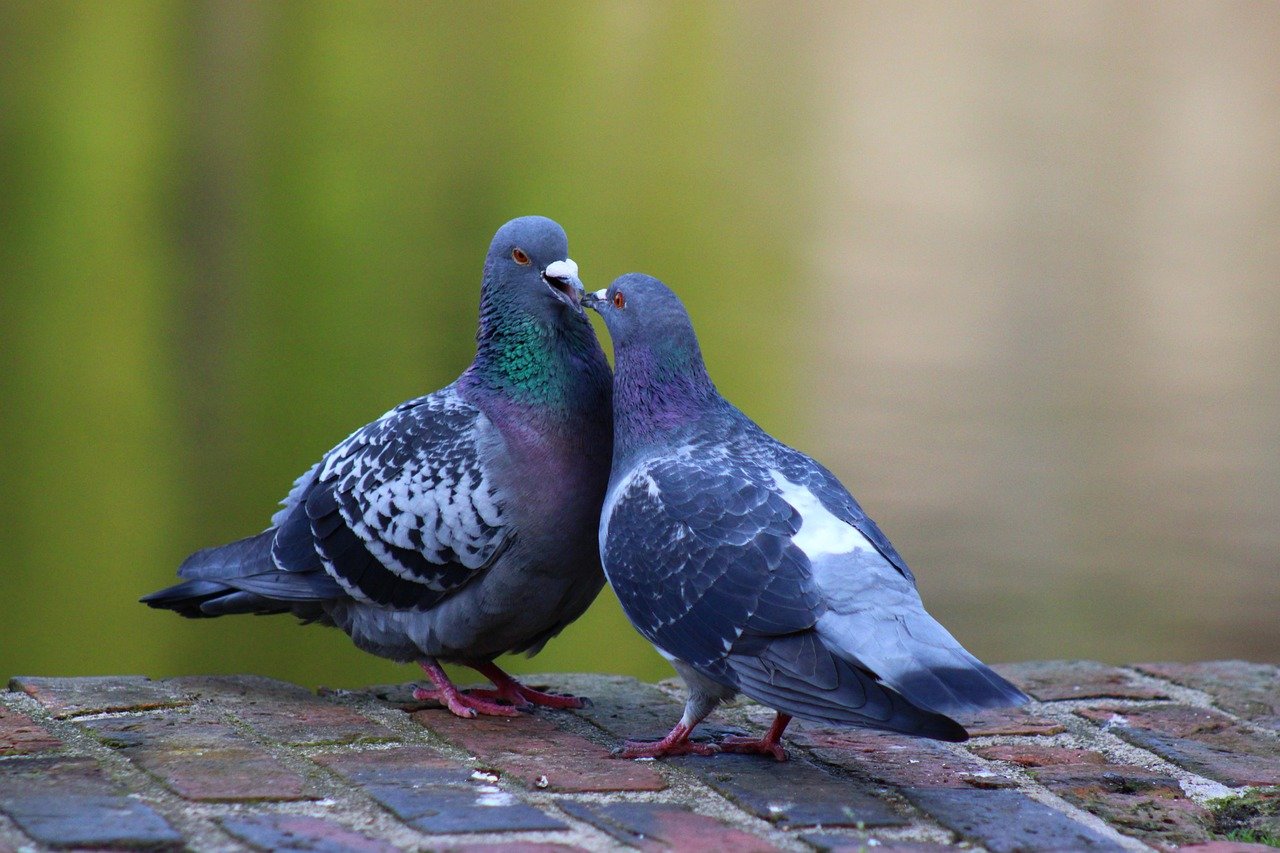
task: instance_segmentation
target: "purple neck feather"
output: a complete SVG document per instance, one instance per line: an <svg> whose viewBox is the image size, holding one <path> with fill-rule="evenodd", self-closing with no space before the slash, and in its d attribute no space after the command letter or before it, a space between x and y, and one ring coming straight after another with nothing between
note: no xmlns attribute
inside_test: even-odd
<svg viewBox="0 0 1280 853"><path fill-rule="evenodd" d="M614 410L615 448L620 451L636 449L677 437L690 424L713 415L727 406L709 377L698 350L657 352L645 345L630 345L618 356L614 382Z"/></svg>

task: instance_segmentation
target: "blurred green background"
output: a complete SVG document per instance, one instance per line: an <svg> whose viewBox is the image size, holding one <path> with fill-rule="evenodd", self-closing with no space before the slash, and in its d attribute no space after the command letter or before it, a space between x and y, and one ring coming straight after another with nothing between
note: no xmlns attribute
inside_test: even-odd
<svg viewBox="0 0 1280 853"><path fill-rule="evenodd" d="M821 458L846 481L915 567L927 605L983 658L1280 658L1280 51L1280 6L1267 3L840 4L676 3L3 3L0 20L0 674L257 672L316 685L408 679L419 673L357 652L341 634L276 617L189 621L136 604L137 596L166 584L187 552L259 531L294 478L339 439L399 401L449 383L471 358L481 260L493 231L512 216L539 212L561 221L590 288L637 268L664 278L686 298L720 389L779 437ZM599 670L659 678L671 671L629 627L609 593L522 671Z"/></svg>

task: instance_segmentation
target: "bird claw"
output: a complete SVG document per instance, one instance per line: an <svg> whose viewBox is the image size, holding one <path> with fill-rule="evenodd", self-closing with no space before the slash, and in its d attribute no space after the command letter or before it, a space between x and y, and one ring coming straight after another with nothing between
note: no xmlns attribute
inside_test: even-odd
<svg viewBox="0 0 1280 853"><path fill-rule="evenodd" d="M780 762L788 761L788 757L781 743L764 738L754 738L738 736L728 736L719 743L720 750L727 753L768 755Z"/></svg>
<svg viewBox="0 0 1280 853"><path fill-rule="evenodd" d="M610 757L620 759L661 758L690 754L702 756L711 756L720 752L719 747L713 744L696 743L686 740L673 743L663 741L625 741L623 746L612 749Z"/></svg>
<svg viewBox="0 0 1280 853"><path fill-rule="evenodd" d="M522 716L523 712L520 708L487 699L483 697L459 693L441 695L443 691L417 688L413 692L413 698L417 701L435 701L447 708L452 714L470 720L478 715L512 717Z"/></svg>
<svg viewBox="0 0 1280 853"><path fill-rule="evenodd" d="M496 688L475 688L464 691L470 695L501 700L521 708L530 709L534 706L571 710L589 707L590 702L584 697L542 691L526 686L513 678L499 683Z"/></svg>
<svg viewBox="0 0 1280 853"><path fill-rule="evenodd" d="M501 702L506 705L524 712L532 711L534 707L533 703L525 701L514 701L510 695L499 690L484 688L471 688L461 691L463 696L480 700L487 700L494 703Z"/></svg>

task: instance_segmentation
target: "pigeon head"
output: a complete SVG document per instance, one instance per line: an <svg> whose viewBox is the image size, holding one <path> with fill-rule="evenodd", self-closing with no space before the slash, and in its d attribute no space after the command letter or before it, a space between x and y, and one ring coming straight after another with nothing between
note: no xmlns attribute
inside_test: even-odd
<svg viewBox="0 0 1280 853"><path fill-rule="evenodd" d="M582 314L581 301L584 291L576 263L568 257L567 237L558 222L540 216L528 216L511 220L501 227L494 236L486 260L481 310L517 310L554 323L565 309Z"/></svg>
<svg viewBox="0 0 1280 853"><path fill-rule="evenodd" d="M486 258L481 293L476 358L463 376L463 385L492 392L507 401L526 404L538 410L562 413L587 405L583 400L609 385L607 362L580 302L584 292L576 263L569 258L566 234L559 224L543 216L515 218L501 227L494 236Z"/></svg>
<svg viewBox="0 0 1280 853"><path fill-rule="evenodd" d="M584 296L584 304L598 312L603 318L617 352L637 346L647 349L674 362L683 361L682 356L692 356L700 365L701 355L690 318L681 301L671 289L654 277L639 273L630 273L618 278L607 288Z"/></svg>
<svg viewBox="0 0 1280 853"><path fill-rule="evenodd" d="M615 359L615 428L622 443L651 441L725 406L708 375L691 321L681 301L662 281L644 274L632 273L617 278L607 289L588 294L583 302L602 316L613 343Z"/></svg>

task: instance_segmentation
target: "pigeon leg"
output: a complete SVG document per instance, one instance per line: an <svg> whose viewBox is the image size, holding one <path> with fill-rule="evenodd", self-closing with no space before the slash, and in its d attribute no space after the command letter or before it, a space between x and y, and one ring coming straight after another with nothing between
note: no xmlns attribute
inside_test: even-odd
<svg viewBox="0 0 1280 853"><path fill-rule="evenodd" d="M688 754L695 754L705 756L713 755L721 750L714 745L694 743L688 739L697 721L688 726L682 719L664 739L655 742L637 741L625 741L623 746L612 751L612 757L625 759L646 758L658 758Z"/></svg>
<svg viewBox="0 0 1280 853"><path fill-rule="evenodd" d="M466 691L469 696L501 700L508 702L515 706L524 706L535 705L558 709L578 709L586 707L590 702L583 697L539 691L522 684L491 662L466 664L492 681L496 689L492 690L483 689Z"/></svg>
<svg viewBox="0 0 1280 853"><path fill-rule="evenodd" d="M515 717L522 715L519 709L498 702L465 695L458 690L434 658L426 658L418 663L435 685L435 690L416 688L413 692L414 699L419 701L435 700L446 706L451 713L464 718L473 718L480 714L486 715Z"/></svg>
<svg viewBox="0 0 1280 853"><path fill-rule="evenodd" d="M724 752L769 755L778 761L787 761L787 755L780 742L782 734L792 718L789 714L778 712L773 724L765 736L759 739L737 736L730 736L723 739L719 745Z"/></svg>

